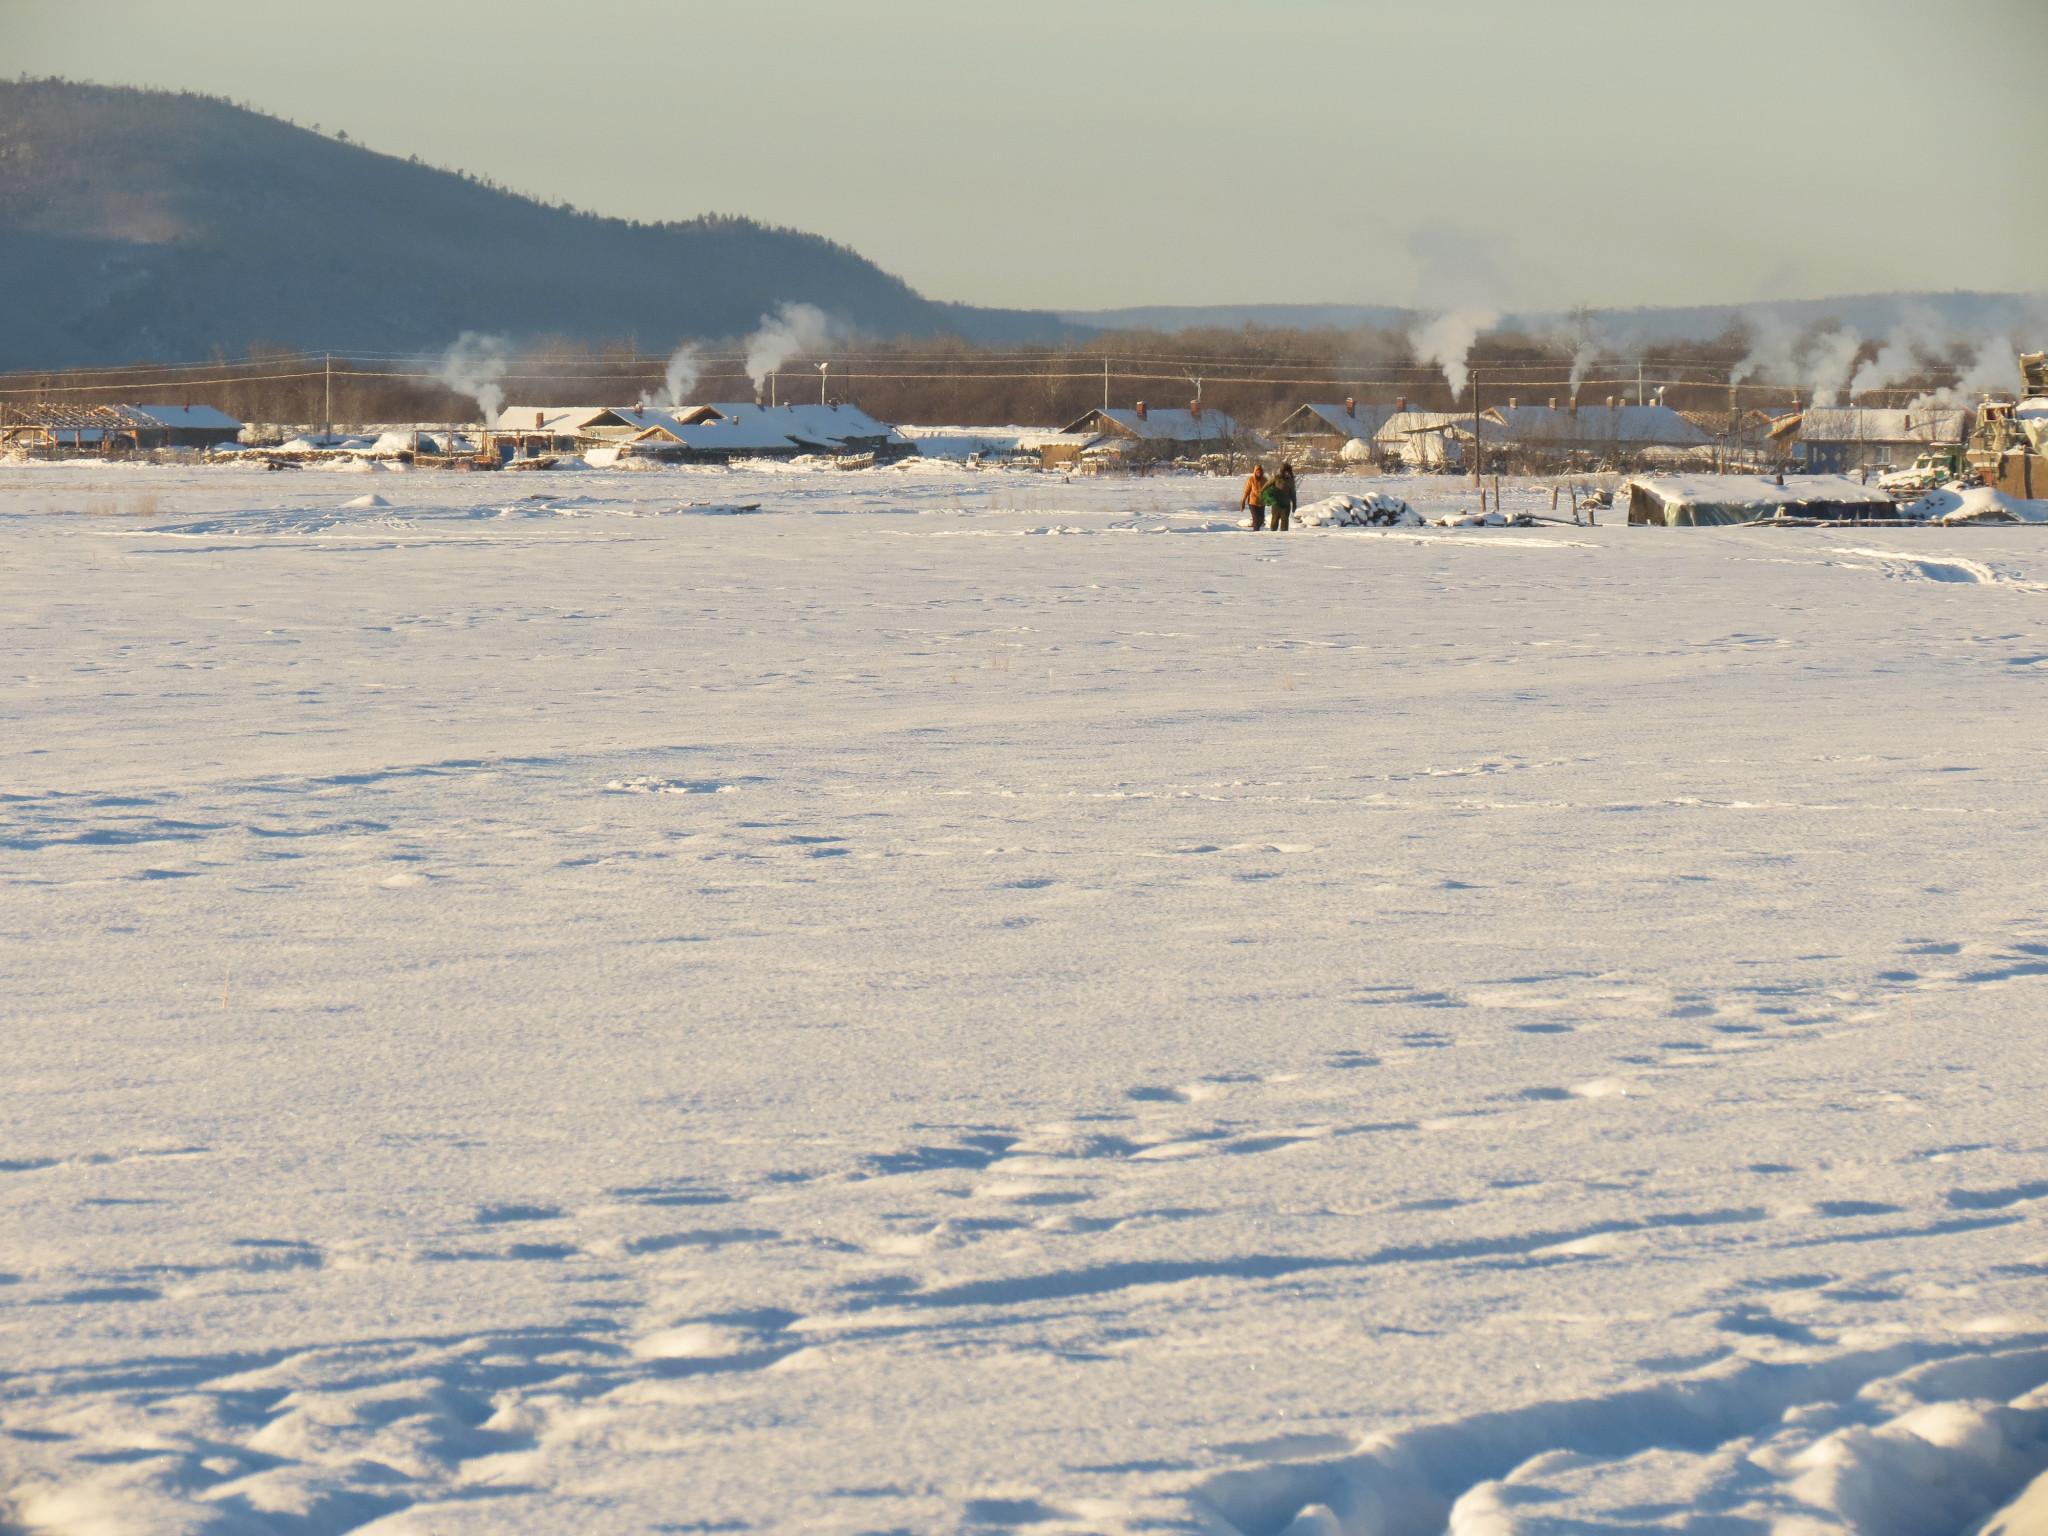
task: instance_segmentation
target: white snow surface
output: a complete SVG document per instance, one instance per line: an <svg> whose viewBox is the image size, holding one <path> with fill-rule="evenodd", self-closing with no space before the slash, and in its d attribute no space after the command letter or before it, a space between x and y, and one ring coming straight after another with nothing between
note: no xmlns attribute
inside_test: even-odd
<svg viewBox="0 0 2048 1536"><path fill-rule="evenodd" d="M2048 1468L2048 1165L2043 1156L2048 546L2027 526L1842 530L1332 527L1238 531L1236 478L1078 479L922 463L916 472L722 469L387 476L367 507L322 475L80 465L0 467L9 658L0 847L10 945L0 1072L0 1529L71 1536L780 1531L1464 1535L1622 1530L1943 1536L1991 1516ZM1309 480L1302 498L1390 496L1433 518L1476 510L1453 480ZM1523 485L1501 510L1549 514L1548 486ZM2001 1528L2038 1527L2037 1491Z"/></svg>

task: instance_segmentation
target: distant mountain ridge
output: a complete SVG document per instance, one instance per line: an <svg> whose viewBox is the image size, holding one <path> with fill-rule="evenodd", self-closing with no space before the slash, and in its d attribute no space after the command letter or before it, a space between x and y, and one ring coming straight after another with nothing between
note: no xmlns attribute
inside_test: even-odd
<svg viewBox="0 0 2048 1536"><path fill-rule="evenodd" d="M1653 341L1714 338L1736 321L1772 319L1796 328L1821 320L1840 321L1867 337L1883 337L1918 318L1962 336L2011 332L2020 341L2048 332L2048 294L1955 291L1886 293L1717 305L1593 309L1593 321L1615 338ZM1383 305L1309 304L1247 304L1195 306L1154 306L1088 311L1061 311L1059 318L1077 326L1103 330L1142 328L1172 331L1195 327L1398 328L1421 311ZM1563 311L1507 313L1494 329L1538 335L1565 329L1576 317Z"/></svg>
<svg viewBox="0 0 2048 1536"><path fill-rule="evenodd" d="M682 336L739 337L784 301L808 302L861 331L885 336L951 334L1004 343L1073 333L1051 313L936 303L853 251L817 236L721 216L650 226L548 206L462 175L367 150L210 97L55 81L0 82L0 281L14 301L0 308L0 367L37 368L195 358L263 343L346 352L431 353L467 330L527 338L558 333L589 341L632 336L646 349L664 350Z"/></svg>

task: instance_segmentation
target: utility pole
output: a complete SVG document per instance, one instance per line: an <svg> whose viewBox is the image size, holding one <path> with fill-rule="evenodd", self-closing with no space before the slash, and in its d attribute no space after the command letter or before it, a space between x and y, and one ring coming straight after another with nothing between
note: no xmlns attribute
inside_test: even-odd
<svg viewBox="0 0 2048 1536"><path fill-rule="evenodd" d="M1639 406L1646 404L1644 374L1644 363L1639 359L1638 366L1638 402Z"/></svg>
<svg viewBox="0 0 2048 1536"><path fill-rule="evenodd" d="M1480 424L1479 373L1475 368L1469 376L1472 395L1473 429L1473 440L1472 449L1475 491L1483 497L1484 493L1482 482L1482 457L1480 449Z"/></svg>
<svg viewBox="0 0 2048 1536"><path fill-rule="evenodd" d="M827 382L829 366L829 361L820 362L816 365L820 372L821 383L820 404L825 405L827 397Z"/></svg>
<svg viewBox="0 0 2048 1536"><path fill-rule="evenodd" d="M333 435L332 384L332 358L330 353L325 355L325 404L324 439L330 441Z"/></svg>
<svg viewBox="0 0 2048 1536"><path fill-rule="evenodd" d="M1103 364L1103 410L1107 411L1110 407L1110 392L1109 361L1108 356L1104 355L1102 360Z"/></svg>

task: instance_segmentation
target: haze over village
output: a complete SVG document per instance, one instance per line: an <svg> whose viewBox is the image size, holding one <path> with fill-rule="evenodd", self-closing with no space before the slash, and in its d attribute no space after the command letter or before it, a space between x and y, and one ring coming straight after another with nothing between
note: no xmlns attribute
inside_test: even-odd
<svg viewBox="0 0 2048 1536"><path fill-rule="evenodd" d="M2048 202L2047 14L2018 0L1770 6L1245 3L674 7L601 17L536 6L13 0L0 14L0 606L10 643L0 715L0 1536L449 1536L751 1532L997 1536L2048 1536L2048 915L2036 850L2048 818Z"/></svg>

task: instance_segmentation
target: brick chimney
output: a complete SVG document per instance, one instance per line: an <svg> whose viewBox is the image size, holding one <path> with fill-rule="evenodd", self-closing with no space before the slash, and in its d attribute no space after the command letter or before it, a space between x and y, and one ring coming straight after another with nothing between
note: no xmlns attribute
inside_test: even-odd
<svg viewBox="0 0 2048 1536"><path fill-rule="evenodd" d="M545 425L545 415L544 411L537 410L535 413L535 419L534 424L537 429Z"/></svg>
<svg viewBox="0 0 2048 1536"><path fill-rule="evenodd" d="M1548 402L1548 408L1553 411L1557 409L1557 397L1549 397Z"/></svg>
<svg viewBox="0 0 2048 1536"><path fill-rule="evenodd" d="M1606 398L1607 408L1611 410L1615 408L1617 403L1617 397L1610 396Z"/></svg>
<svg viewBox="0 0 2048 1536"><path fill-rule="evenodd" d="M1517 408L1517 401L1516 397L1509 397L1507 404L1509 410L1513 410Z"/></svg>
<svg viewBox="0 0 2048 1536"><path fill-rule="evenodd" d="M1396 406L1397 413L1406 413L1408 410L1408 403L1404 397L1397 397Z"/></svg>
<svg viewBox="0 0 2048 1536"><path fill-rule="evenodd" d="M1344 406L1346 417L1355 419L1356 413L1356 405L1355 398L1351 397L1347 397L1344 402Z"/></svg>
<svg viewBox="0 0 2048 1536"><path fill-rule="evenodd" d="M1143 399L1135 402L1134 408L1136 416L1141 420L1147 419L1147 406Z"/></svg>

